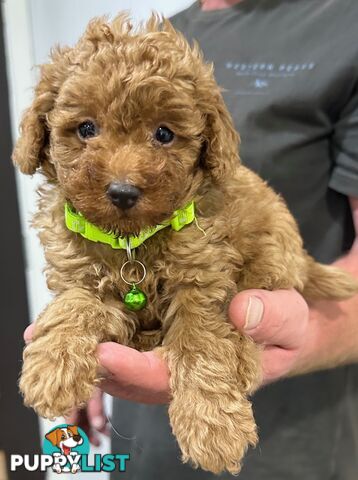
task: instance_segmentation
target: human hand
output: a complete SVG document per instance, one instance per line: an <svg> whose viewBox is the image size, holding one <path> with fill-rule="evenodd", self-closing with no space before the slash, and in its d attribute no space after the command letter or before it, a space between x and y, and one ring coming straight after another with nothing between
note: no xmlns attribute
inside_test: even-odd
<svg viewBox="0 0 358 480"><path fill-rule="evenodd" d="M284 377L309 371L314 365L320 354L315 345L317 330L317 323L309 320L309 308L303 297L295 289L271 291L251 289L241 292L234 297L229 308L229 317L234 326L249 336L258 344L262 346L262 358L263 384L267 384Z"/></svg>
<svg viewBox="0 0 358 480"><path fill-rule="evenodd" d="M100 386L101 390L111 395L136 402L153 404L168 403L170 397L169 388L169 374L166 362L154 352L140 352L129 347L112 342L107 342L99 345L97 351L100 365L99 370L99 374L103 379ZM95 412L100 412L100 416L103 420L103 407L99 405L100 398L95 395L91 409ZM26 343L30 342L33 336L34 324L30 324L26 329L24 333L24 339ZM70 418L76 418L73 416L79 414L74 411ZM90 415L91 418L97 415Z"/></svg>
<svg viewBox="0 0 358 480"><path fill-rule="evenodd" d="M309 311L307 303L297 291L293 290L279 290L271 292L264 290L246 290L236 295L232 301L229 310L229 317L235 327L250 336L257 343L263 347L262 354L263 384L270 383L280 378L305 371L320 353L315 351L314 344L316 333L316 322L309 322ZM106 379L101 386L106 392L118 397L145 403L165 403L169 400L168 371L165 362L152 352L141 353L129 348L112 343L106 343L99 346L99 356L101 365L107 370Z"/></svg>
<svg viewBox="0 0 358 480"><path fill-rule="evenodd" d="M247 290L236 295L232 301L229 310L229 316L234 326L253 338L255 342L263 346L262 356L263 382L265 384L290 374L297 369L300 369L306 358L308 345L310 345L313 331L309 328L309 313L307 304L301 295L294 290L280 290L272 292L261 290ZM100 386L102 390L114 396L142 403L166 403L170 400L169 383L169 373L166 363L154 352L139 352L131 348L111 342L99 344L97 351L100 365L100 374L104 378ZM29 331L25 330L25 340Z"/></svg>

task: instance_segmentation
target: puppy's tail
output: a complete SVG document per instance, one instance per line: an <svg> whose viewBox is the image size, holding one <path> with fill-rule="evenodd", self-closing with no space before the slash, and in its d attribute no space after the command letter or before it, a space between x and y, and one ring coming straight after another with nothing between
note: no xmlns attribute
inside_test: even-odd
<svg viewBox="0 0 358 480"><path fill-rule="evenodd" d="M304 286L303 295L307 299L322 299L341 300L349 298L358 293L358 280L348 273L336 267L321 264L317 262L311 257L307 256L308 278Z"/></svg>

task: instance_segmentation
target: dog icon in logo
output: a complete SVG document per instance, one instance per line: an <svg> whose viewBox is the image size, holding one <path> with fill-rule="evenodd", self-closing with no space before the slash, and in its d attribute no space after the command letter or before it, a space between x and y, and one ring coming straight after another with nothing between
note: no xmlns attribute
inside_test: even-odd
<svg viewBox="0 0 358 480"><path fill-rule="evenodd" d="M51 431L45 435L45 438L50 441L53 446L58 448L61 453L55 451L53 454L55 461L52 468L57 473L67 472L76 473L81 470L80 466L75 459L80 457L79 452L71 451L83 443L83 439L77 428L79 427L72 425L66 425L68 426L59 427ZM72 457L70 462L63 466L59 462L55 462L62 456L68 459Z"/></svg>

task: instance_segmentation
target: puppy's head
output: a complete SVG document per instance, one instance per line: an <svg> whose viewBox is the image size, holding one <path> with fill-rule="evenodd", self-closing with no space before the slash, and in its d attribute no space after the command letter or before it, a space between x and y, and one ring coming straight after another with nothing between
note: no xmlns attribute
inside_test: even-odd
<svg viewBox="0 0 358 480"><path fill-rule="evenodd" d="M238 138L213 75L211 65L205 64L197 45L191 48L180 33L175 31L168 21L161 22L155 15L140 29L133 31L129 21L122 14L110 24L104 19L96 19L90 23L84 35L74 48L57 49L52 53L51 62L42 66L40 81L36 89L33 104L25 113L21 126L21 135L14 150L13 159L23 173L32 174L38 169L62 189L65 197L90 221L105 229L123 234L136 233L144 227L154 225L169 217L174 211L193 199L204 179L210 178L215 183L225 182L232 174L238 160Z"/></svg>

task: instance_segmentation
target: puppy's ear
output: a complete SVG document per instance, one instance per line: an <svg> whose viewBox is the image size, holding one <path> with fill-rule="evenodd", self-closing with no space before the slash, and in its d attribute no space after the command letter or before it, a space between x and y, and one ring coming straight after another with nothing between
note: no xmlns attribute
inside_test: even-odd
<svg viewBox="0 0 358 480"><path fill-rule="evenodd" d="M201 164L209 170L214 181L219 182L223 182L228 178L233 175L240 161L238 152L240 141L239 135L236 131L230 114L221 95L221 90L217 84L214 75L214 69L213 64L206 63L202 52L197 42L194 42L191 49L191 60L192 70L195 77L194 81L196 88L196 95L197 105L202 114L205 123L205 127L202 135L203 143L202 145ZM178 34L179 38L183 40L182 35Z"/></svg>
<svg viewBox="0 0 358 480"><path fill-rule="evenodd" d="M47 120L47 116L52 109L59 90L67 74L67 53L70 49L56 49L52 54L52 62L41 66L41 73L40 80L35 90L35 95L32 105L24 112L20 126L20 135L15 146L12 158L15 165L19 167L22 172L26 174L34 174L37 169L41 166L44 173L49 175L54 174L54 167L48 162L49 138L50 132Z"/></svg>
<svg viewBox="0 0 358 480"><path fill-rule="evenodd" d="M50 441L53 446L58 445L61 433L61 429L57 428L56 429L50 432L45 435L45 438Z"/></svg>
<svg viewBox="0 0 358 480"><path fill-rule="evenodd" d="M73 435L76 435L80 434L78 432L78 427L74 425L68 425L68 430L70 430Z"/></svg>
<svg viewBox="0 0 358 480"><path fill-rule="evenodd" d="M206 126L203 135L203 150L201 163L205 168L209 170L214 181L218 182L222 182L233 175L240 161L238 150L240 142L240 138L234 127L233 122L222 97L218 87L215 85L207 97L206 105L204 109L204 113L206 120Z"/></svg>

